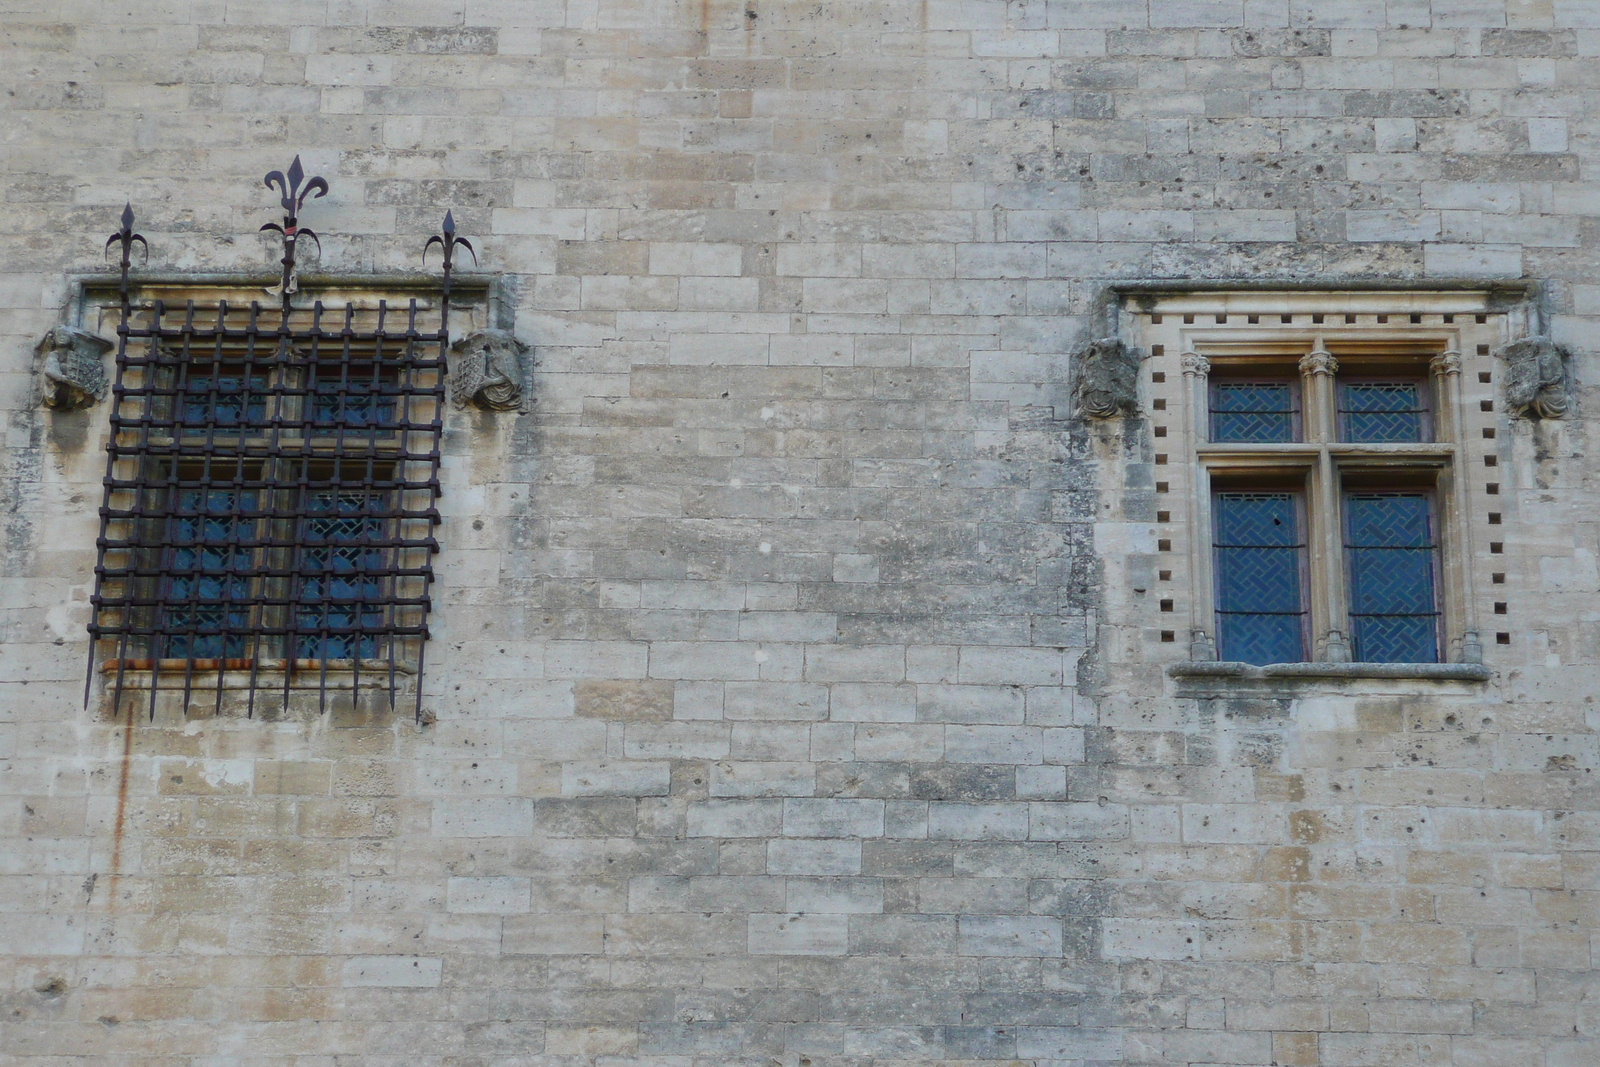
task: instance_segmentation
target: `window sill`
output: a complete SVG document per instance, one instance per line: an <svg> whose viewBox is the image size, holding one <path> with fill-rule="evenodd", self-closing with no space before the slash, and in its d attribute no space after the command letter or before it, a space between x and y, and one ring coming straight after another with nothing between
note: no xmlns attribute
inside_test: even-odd
<svg viewBox="0 0 1600 1067"><path fill-rule="evenodd" d="M123 688L130 691L148 690L159 677L161 690L179 690L187 673L190 691L256 689L261 691L311 689L337 690L387 688L391 665L388 660L361 659L358 672L354 661L347 659L296 659L290 667L286 687L284 681L286 663L281 660L266 660L257 664L253 671L249 660L184 659L161 659L158 671L153 671L150 659L105 660L99 668L104 675L115 676L121 668ZM415 667L397 662L391 666L397 680L415 674Z"/></svg>
<svg viewBox="0 0 1600 1067"><path fill-rule="evenodd" d="M1482 682L1489 681L1491 670L1483 664L1453 663L1379 663L1367 662L1347 663L1325 662L1286 663L1261 666L1239 662L1218 661L1183 661L1169 666L1167 673L1174 678L1309 679L1407 679Z"/></svg>

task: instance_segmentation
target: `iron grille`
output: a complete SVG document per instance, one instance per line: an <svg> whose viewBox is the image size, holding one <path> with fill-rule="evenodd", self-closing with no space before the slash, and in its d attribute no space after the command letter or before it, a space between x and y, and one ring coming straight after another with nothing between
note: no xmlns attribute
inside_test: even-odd
<svg viewBox="0 0 1600 1067"><path fill-rule="evenodd" d="M128 280L134 235L130 207L111 242L122 244L121 309L92 616L90 680L98 662L118 709L127 690L147 689L152 718L160 691L182 691L185 709L197 689L211 689L219 711L225 690L248 689L248 714L255 714L257 692L281 688L286 707L292 690L316 689L319 710L326 710L329 690L384 689L391 707L408 685L420 703L437 509L453 248L463 245L448 214L442 239L445 260L437 304L412 298L403 306L294 307L295 256L296 212L321 179L299 192L299 159L283 183L285 213L285 255L277 305L134 305Z"/></svg>

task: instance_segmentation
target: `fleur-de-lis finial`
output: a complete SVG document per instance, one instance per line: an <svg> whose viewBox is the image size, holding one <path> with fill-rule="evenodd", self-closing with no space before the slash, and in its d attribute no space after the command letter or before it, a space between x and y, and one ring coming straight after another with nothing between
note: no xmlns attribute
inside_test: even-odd
<svg viewBox="0 0 1600 1067"><path fill-rule="evenodd" d="M144 254L144 262L148 264L149 250L148 242L143 236L133 231L134 215L130 201L126 203L120 218L121 228L107 239L103 251L108 250L115 244L121 245L119 290L125 317L127 313L130 289L129 282L129 274L131 266L131 249L136 241L141 247Z"/></svg>
<svg viewBox="0 0 1600 1067"><path fill-rule="evenodd" d="M442 226L442 234L430 237L424 248L423 261L425 265L428 252L436 243L441 247L443 255L443 268L448 274L453 268L454 249L458 247L465 248L473 258L474 266L478 265L475 250L469 240L456 237L456 228L452 211L447 210Z"/></svg>
<svg viewBox="0 0 1600 1067"><path fill-rule="evenodd" d="M121 244L123 249L122 262L125 269L129 264L131 257L131 248L134 242L138 242L143 248L145 261L147 262L149 246L145 238L141 235L133 232L134 215L130 202L125 203L124 209L120 216L121 228L107 239L104 248L108 249L114 244Z"/></svg>
<svg viewBox="0 0 1600 1067"><path fill-rule="evenodd" d="M267 223L260 230L280 233L284 239L283 272L279 287L269 291L280 295L287 301L288 296L297 291L296 264L296 241L301 235L310 238L316 245L320 254L320 239L313 230L299 226L298 214L308 198L320 198L329 192L329 183L321 176L314 176L301 187L305 174L300 158L297 154L286 173L274 169L265 176L264 183L269 189L275 187L280 193L280 203L285 214L283 224Z"/></svg>
<svg viewBox="0 0 1600 1067"><path fill-rule="evenodd" d="M264 177L264 184L269 188L276 186L280 192L280 203L292 225L295 221L299 210L314 192L316 197L326 196L330 189L327 181L319 176L312 177L301 191L300 185L305 176L300 157L296 155L289 168L287 175L280 171L271 171Z"/></svg>

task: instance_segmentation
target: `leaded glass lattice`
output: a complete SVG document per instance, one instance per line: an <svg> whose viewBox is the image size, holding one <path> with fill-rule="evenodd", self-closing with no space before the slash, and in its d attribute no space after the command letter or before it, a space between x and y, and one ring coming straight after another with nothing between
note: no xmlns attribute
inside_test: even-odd
<svg viewBox="0 0 1600 1067"><path fill-rule="evenodd" d="M252 546L259 517L259 494L251 488L202 488L192 485L175 489L176 506L166 521L167 558L158 598L155 649L157 658L230 659L246 655L254 574Z"/></svg>
<svg viewBox="0 0 1600 1067"><path fill-rule="evenodd" d="M1301 577L1304 549L1297 493L1285 492L1222 492L1214 497L1217 616L1222 659L1258 664L1302 661L1305 657L1305 601Z"/></svg>
<svg viewBox="0 0 1600 1067"><path fill-rule="evenodd" d="M1438 610L1435 587L1437 545L1434 538L1431 500L1423 493L1351 493L1345 497L1346 549L1350 587L1350 611L1354 653L1358 661L1432 663L1438 661Z"/></svg>
<svg viewBox="0 0 1600 1067"><path fill-rule="evenodd" d="M1427 411L1420 383L1414 382L1341 382L1338 389L1340 435L1344 441L1362 443L1397 443L1425 441Z"/></svg>
<svg viewBox="0 0 1600 1067"><path fill-rule="evenodd" d="M297 656L304 659L345 660L380 656L379 638L386 614L385 587L392 576L387 561L386 515L390 512L381 494L329 488L308 491L302 513L295 620Z"/></svg>
<svg viewBox="0 0 1600 1067"><path fill-rule="evenodd" d="M1212 442L1225 443L1249 442L1268 443L1292 442L1297 438L1297 389L1290 382L1244 382L1214 381L1210 389L1210 434Z"/></svg>

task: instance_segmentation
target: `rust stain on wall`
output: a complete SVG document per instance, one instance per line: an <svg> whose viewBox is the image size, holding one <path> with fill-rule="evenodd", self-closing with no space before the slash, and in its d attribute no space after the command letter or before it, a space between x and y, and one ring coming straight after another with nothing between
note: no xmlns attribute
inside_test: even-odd
<svg viewBox="0 0 1600 1067"><path fill-rule="evenodd" d="M123 746L120 762L116 812L113 830L113 843L108 890L108 910L115 910L118 885L131 766L132 741L134 728L134 702L127 700L123 736Z"/></svg>

